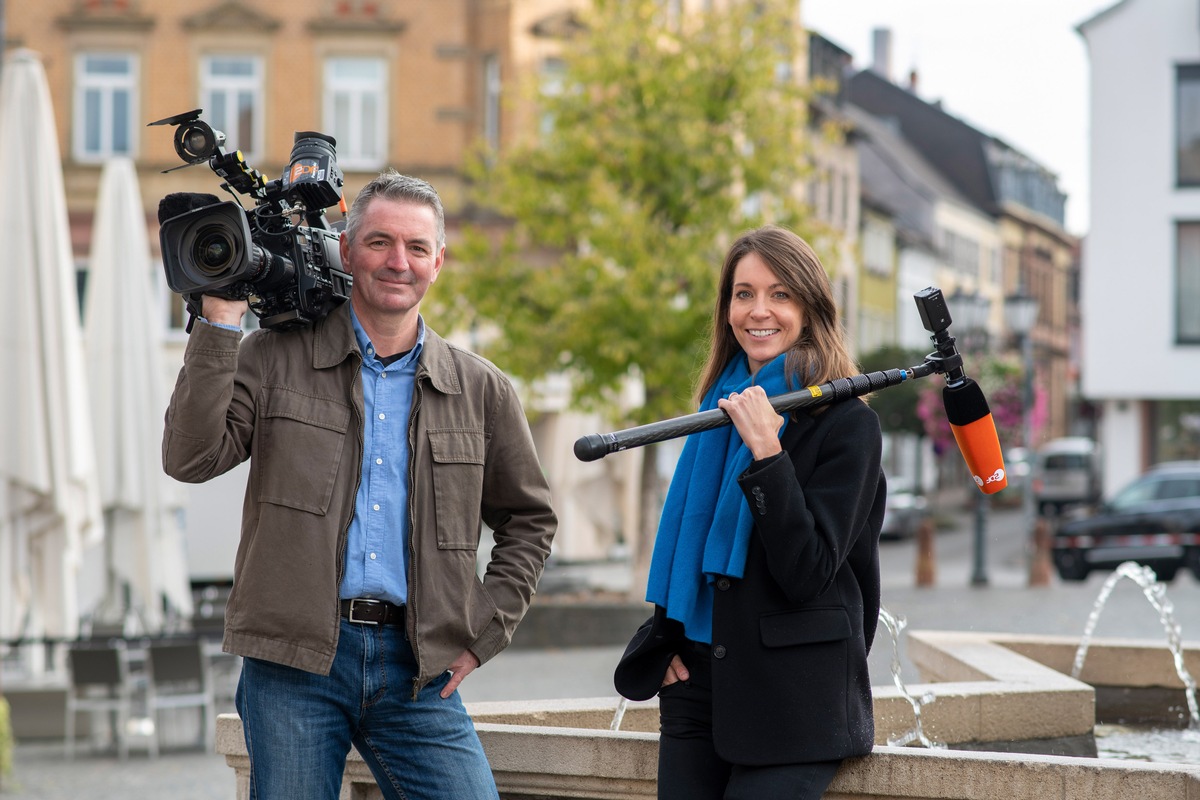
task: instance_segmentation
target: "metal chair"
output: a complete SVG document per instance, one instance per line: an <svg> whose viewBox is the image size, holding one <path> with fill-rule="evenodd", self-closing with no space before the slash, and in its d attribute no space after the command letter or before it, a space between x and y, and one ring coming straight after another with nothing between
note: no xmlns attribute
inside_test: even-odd
<svg viewBox="0 0 1200 800"><path fill-rule="evenodd" d="M129 675L124 647L112 644L82 644L73 646L67 652L67 663L70 676L66 699L65 738L66 757L73 760L76 734L76 716L78 712L104 713L108 715L120 759L128 759L128 727L133 705L133 687Z"/></svg>
<svg viewBox="0 0 1200 800"><path fill-rule="evenodd" d="M213 752L215 748L215 694L208 660L200 640L178 641L163 640L152 642L147 650L147 711L155 723L156 733L150 743L151 757L157 757L159 748L158 733L158 712L163 709L198 708L201 713L201 740L206 751Z"/></svg>

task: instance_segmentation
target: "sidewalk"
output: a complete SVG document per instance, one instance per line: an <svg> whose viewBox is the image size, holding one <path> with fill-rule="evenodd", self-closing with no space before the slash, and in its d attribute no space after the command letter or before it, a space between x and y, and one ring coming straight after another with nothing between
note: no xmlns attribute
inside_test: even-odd
<svg viewBox="0 0 1200 800"><path fill-rule="evenodd" d="M0 797L4 800L176 800L233 800L236 794L233 770L227 767L223 757L199 752L165 752L156 760L148 759L143 751L131 750L129 761L121 762L112 754L86 754L77 751L75 762L64 761L62 743L18 744L16 750L14 775L0 787Z"/></svg>

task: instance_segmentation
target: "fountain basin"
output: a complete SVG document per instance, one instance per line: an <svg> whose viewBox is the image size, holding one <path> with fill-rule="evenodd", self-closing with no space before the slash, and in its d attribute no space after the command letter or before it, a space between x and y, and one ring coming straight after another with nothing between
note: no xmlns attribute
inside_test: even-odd
<svg viewBox="0 0 1200 800"><path fill-rule="evenodd" d="M828 800L858 798L932 800L1046 800L1124 800L1132 796L1166 800L1200 800L1200 764L1161 764L1078 756L1095 753L1093 730L1098 714L1107 714L1102 694L1154 697L1166 705L1154 713L1170 714L1172 692L1184 693L1167 649L1151 642L1096 639L1079 681L1067 675L1080 640L1069 637L916 631L908 633L908 655L926 683L906 687L914 697L931 692L937 697L921 709L925 734L952 749L889 747L886 742L912 728L915 720L911 704L896 687L876 687L876 747L870 756L846 761L826 796ZM619 731L608 730L619 703L616 697L592 699L476 703L469 706L504 799L575 798L610 800L656 796L657 701L629 705ZM237 774L238 798L247 798L248 761L237 715L223 715L218 721L217 748ZM342 797L369 800L381 797L366 766L354 751L349 755ZM1189 670L1200 674L1200 646L1190 645L1184 651Z"/></svg>

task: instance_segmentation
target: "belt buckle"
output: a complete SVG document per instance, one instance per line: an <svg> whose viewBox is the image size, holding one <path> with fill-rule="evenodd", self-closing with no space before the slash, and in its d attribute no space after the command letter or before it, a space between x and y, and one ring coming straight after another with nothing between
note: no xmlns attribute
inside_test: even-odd
<svg viewBox="0 0 1200 800"><path fill-rule="evenodd" d="M356 619L355 614L356 603L365 606L380 605L381 601L370 599L358 598L350 599L349 620L354 623L368 625L379 625L379 622L367 619Z"/></svg>

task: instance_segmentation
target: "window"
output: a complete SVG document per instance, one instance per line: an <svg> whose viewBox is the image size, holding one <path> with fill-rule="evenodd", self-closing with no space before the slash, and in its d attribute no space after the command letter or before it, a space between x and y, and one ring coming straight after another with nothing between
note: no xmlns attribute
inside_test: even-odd
<svg viewBox="0 0 1200 800"><path fill-rule="evenodd" d="M862 249L863 265L866 271L880 277L887 278L893 273L894 243L892 229L880 221L873 219L869 219L862 224Z"/></svg>
<svg viewBox="0 0 1200 800"><path fill-rule="evenodd" d="M858 345L860 352L871 352L890 344L894 339L892 333L894 325L890 315L877 311L863 310L859 316Z"/></svg>
<svg viewBox="0 0 1200 800"><path fill-rule="evenodd" d="M1176 320L1176 342L1182 344L1200 344L1200 222L1177 223L1175 308Z"/></svg>
<svg viewBox="0 0 1200 800"><path fill-rule="evenodd" d="M834 204L831 171L825 167L821 167L814 170L806 185L806 199L810 206L815 217L824 222L832 223L831 217Z"/></svg>
<svg viewBox="0 0 1200 800"><path fill-rule="evenodd" d="M501 81L499 56L491 52L484 57L483 66L483 136L487 145L494 150L500 148Z"/></svg>
<svg viewBox="0 0 1200 800"><path fill-rule="evenodd" d="M1193 479L1169 479L1159 482L1158 498L1165 500L1182 499L1200 497L1200 481Z"/></svg>
<svg viewBox="0 0 1200 800"><path fill-rule="evenodd" d="M1191 186L1200 185L1200 65L1177 66L1176 146L1177 150L1177 183L1181 186Z"/></svg>
<svg viewBox="0 0 1200 800"><path fill-rule="evenodd" d="M1200 401L1194 399L1154 401L1150 403L1149 430L1153 433L1151 461L1200 460Z"/></svg>
<svg viewBox="0 0 1200 800"><path fill-rule="evenodd" d="M977 279L981 278L981 245L973 239L948 229L940 229L942 246L942 255L949 267L961 275Z"/></svg>
<svg viewBox="0 0 1200 800"><path fill-rule="evenodd" d="M75 123L73 131L73 147L75 158L80 161L97 161L119 155L133 155L135 120L137 116L137 61L134 55L115 53L84 53L77 56L75 70Z"/></svg>
<svg viewBox="0 0 1200 800"><path fill-rule="evenodd" d="M338 162L343 168L373 169L381 166L386 158L387 74L386 63L382 58L358 57L338 57L325 60L325 131L335 137Z"/></svg>
<svg viewBox="0 0 1200 800"><path fill-rule="evenodd" d="M241 150L247 160L253 160L261 149L262 123L260 111L263 105L262 76L261 59L252 56L222 55L205 57L201 65L201 104L206 122L226 135L225 150Z"/></svg>
<svg viewBox="0 0 1200 800"><path fill-rule="evenodd" d="M1060 470L1085 470L1089 468L1090 460L1088 456L1077 453L1050 454L1045 458L1044 469L1053 471Z"/></svg>
<svg viewBox="0 0 1200 800"><path fill-rule="evenodd" d="M562 60L555 58L547 58L542 62L539 77L540 94L547 98L556 98L563 94L565 89L566 73L566 65ZM539 131L543 135L549 135L553 133L556 121L553 112L543 110L540 121Z"/></svg>
<svg viewBox="0 0 1200 800"><path fill-rule="evenodd" d="M1123 511L1133 509L1152 501L1156 496L1157 480L1151 478L1139 480L1128 486L1115 496L1111 502L1113 510Z"/></svg>

